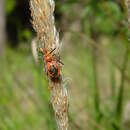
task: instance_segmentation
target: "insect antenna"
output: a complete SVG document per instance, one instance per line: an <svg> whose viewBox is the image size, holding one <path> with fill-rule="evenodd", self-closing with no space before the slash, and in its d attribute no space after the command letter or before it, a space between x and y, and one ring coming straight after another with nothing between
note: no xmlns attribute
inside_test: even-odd
<svg viewBox="0 0 130 130"><path fill-rule="evenodd" d="M63 65L65 64L61 61L57 59L57 61Z"/></svg>
<svg viewBox="0 0 130 130"><path fill-rule="evenodd" d="M56 48L55 48L48 53L50 54L56 50Z"/></svg>
<svg viewBox="0 0 130 130"><path fill-rule="evenodd" d="M55 55L57 54L53 54L53 55L57 61L63 65L65 64Z"/></svg>

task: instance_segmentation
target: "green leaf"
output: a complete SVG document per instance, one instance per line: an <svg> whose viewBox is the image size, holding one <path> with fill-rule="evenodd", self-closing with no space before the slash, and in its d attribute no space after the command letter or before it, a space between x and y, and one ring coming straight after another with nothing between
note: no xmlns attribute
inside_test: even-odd
<svg viewBox="0 0 130 130"><path fill-rule="evenodd" d="M6 0L5 2L5 6L6 14L8 15L12 12L16 5L16 1L14 0Z"/></svg>

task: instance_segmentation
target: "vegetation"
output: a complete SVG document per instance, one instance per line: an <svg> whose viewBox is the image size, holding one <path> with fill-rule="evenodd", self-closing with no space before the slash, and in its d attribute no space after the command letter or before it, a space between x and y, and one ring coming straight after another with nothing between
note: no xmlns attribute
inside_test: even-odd
<svg viewBox="0 0 130 130"><path fill-rule="evenodd" d="M63 68L63 74L65 78L66 87L68 91L70 104L69 107L69 117L71 128L73 130L125 130L130 129L129 123L130 119L123 114L127 112L125 108L130 102L129 86L130 82L130 45L128 38L129 30L128 32L127 18L125 4L122 2L109 0L107 1L99 0L97 3L97 0L68 0L60 1L56 0L56 10L55 12L57 28L59 27L61 40L63 43L61 50L62 60L65 64ZM56 124L52 107L50 103L49 93L47 79L43 70L43 63L40 64L36 64L33 57L31 49L31 41L35 35L31 27L28 2L24 0L20 2L16 0L6 0L6 12L7 44L4 56L0 60L0 69L1 67L0 82L0 130L43 130L56 130ZM39 60L41 63L41 58L39 55Z"/></svg>

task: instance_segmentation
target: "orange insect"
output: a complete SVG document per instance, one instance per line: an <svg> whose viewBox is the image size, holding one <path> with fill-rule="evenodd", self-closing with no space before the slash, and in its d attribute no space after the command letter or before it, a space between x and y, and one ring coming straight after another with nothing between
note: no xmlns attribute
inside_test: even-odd
<svg viewBox="0 0 130 130"><path fill-rule="evenodd" d="M47 76L49 76L52 81L58 81L60 78L60 74L61 76L60 71L60 67L59 63L63 65L63 63L57 58L55 54L51 54L55 51L56 48L55 48L51 51L50 52L45 48L40 48L40 50L43 54L43 58L45 63L45 70L47 74Z"/></svg>

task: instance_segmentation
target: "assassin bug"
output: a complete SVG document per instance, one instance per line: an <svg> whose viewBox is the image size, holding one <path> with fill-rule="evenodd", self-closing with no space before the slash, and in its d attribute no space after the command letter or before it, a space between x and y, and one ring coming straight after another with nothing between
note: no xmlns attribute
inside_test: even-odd
<svg viewBox="0 0 130 130"><path fill-rule="evenodd" d="M57 49L55 47L53 50L49 51L45 48L40 48L40 50L43 54L43 58L45 63L45 70L47 74L47 76L49 76L52 81L57 81L60 77L61 73L60 75L60 64L64 65L58 58L55 54L52 53Z"/></svg>

